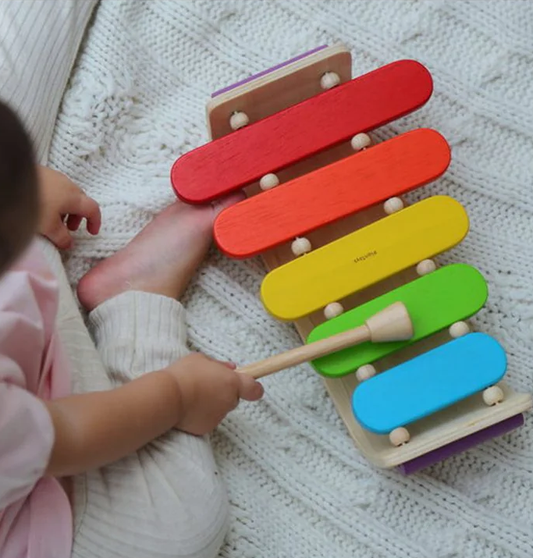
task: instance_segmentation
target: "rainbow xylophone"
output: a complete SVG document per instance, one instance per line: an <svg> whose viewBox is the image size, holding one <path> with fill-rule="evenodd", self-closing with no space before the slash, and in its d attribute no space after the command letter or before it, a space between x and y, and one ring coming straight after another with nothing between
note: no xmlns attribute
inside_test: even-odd
<svg viewBox="0 0 533 558"><path fill-rule="evenodd" d="M375 466L411 473L523 425L524 412L532 408L532 395L514 392L503 380L507 370L506 353L500 342L483 332L473 332L468 320L484 306L489 292L481 272L466 263L456 263L437 268L434 258L459 244L469 232L469 218L464 206L447 195L433 195L408 206L400 196L431 183L446 172L452 157L447 140L434 129L415 129L374 145L368 133L420 109L433 93L433 78L423 65L414 60L399 60L352 79L350 52L343 45L323 46L215 93L206 108L211 141L175 160L170 179L177 196L188 204L205 204L238 190L245 190L246 199L222 211L214 222L214 238L219 249L230 258L262 257L268 270L259 293L265 309L278 320L293 322L305 344L312 344L360 327L372 316L396 303L402 303L411 316L413 331L411 338L376 344L367 342L315 358L310 365L323 377L327 390L357 447Z"/></svg>

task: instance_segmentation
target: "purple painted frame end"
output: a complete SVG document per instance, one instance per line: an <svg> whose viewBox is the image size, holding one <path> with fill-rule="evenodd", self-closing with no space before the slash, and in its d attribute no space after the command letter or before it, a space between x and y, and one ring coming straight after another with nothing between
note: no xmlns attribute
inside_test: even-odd
<svg viewBox="0 0 533 558"><path fill-rule="evenodd" d="M414 459L406 462L396 468L403 475L410 475L446 459L452 456L463 452L493 438L498 437L520 427L524 424L524 417L522 413L505 420L474 433Z"/></svg>
<svg viewBox="0 0 533 558"><path fill-rule="evenodd" d="M325 49L329 45L325 44L318 47L288 60L277 65L255 74L251 76L240 81L223 88L216 91L211 94L211 98L215 97L238 87L244 84L252 81L256 79L281 68L313 54L321 50Z"/></svg>

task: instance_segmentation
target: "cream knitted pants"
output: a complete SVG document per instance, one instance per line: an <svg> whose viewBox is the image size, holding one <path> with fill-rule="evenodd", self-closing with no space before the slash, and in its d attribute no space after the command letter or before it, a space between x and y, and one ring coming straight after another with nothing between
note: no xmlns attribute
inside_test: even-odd
<svg viewBox="0 0 533 558"><path fill-rule="evenodd" d="M140 451L110 466L75 477L74 516L75 524L73 558L108 558L215 557L225 537L228 514L224 485L218 474L208 440L173 431L148 445ZM72 294L57 250L48 241L42 241L43 250L60 283L59 332L72 364L73 388L76 393L110 389L149 371L160 368L186 354L184 312L180 302L164 297L140 292L129 292L111 299L93 311L89 317L96 345L92 341Z"/></svg>
<svg viewBox="0 0 533 558"><path fill-rule="evenodd" d="M215 557L224 539L228 515L226 495L207 440L174 431L150 444L137 453L112 465L75 478L73 558L106 558ZM73 388L76 393L109 389L142 374L165 366L186 353L184 310L179 302L164 297L136 292L127 293L110 300L92 312L89 319L93 340L86 327L70 288L59 254L50 243L43 241L41 245L60 283L59 331L72 365ZM32 136L39 162L46 163L58 109L73 63L97 0L4 0L0 5L0 97L19 113Z"/></svg>

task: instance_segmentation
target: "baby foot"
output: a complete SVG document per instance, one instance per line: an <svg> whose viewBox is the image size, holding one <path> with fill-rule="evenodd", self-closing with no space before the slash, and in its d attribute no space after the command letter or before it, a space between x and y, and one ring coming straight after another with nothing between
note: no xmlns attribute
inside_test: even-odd
<svg viewBox="0 0 533 558"><path fill-rule="evenodd" d="M176 201L159 214L124 248L91 269L79 282L77 291L79 300L86 310L90 311L107 300L126 291L135 290L162 295L177 299L182 295L192 277L203 260L211 244L213 220L222 209L244 198L242 193L232 195L216 204L205 206L192 206Z"/></svg>

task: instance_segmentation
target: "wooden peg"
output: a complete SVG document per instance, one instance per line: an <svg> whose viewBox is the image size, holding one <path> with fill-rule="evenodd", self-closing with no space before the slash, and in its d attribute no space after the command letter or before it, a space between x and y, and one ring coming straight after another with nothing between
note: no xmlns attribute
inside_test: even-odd
<svg viewBox="0 0 533 558"><path fill-rule="evenodd" d="M245 373L257 379L290 367L318 358L345 348L367 342L386 342L406 340L413 336L413 328L411 320L405 305L400 302L396 302L368 319L364 325L341 333L294 349L237 369L241 373Z"/></svg>

